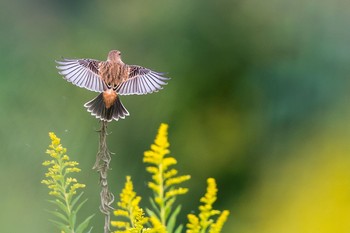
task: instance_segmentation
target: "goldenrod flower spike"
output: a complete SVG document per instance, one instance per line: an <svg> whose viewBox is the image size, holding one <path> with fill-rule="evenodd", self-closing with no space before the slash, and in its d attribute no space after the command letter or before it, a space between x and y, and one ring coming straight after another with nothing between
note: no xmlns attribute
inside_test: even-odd
<svg viewBox="0 0 350 233"><path fill-rule="evenodd" d="M187 223L187 226L186 224L188 231L187 229L186 233L199 233L201 228L199 221L199 218L193 214L189 214L187 215L189 223Z"/></svg>
<svg viewBox="0 0 350 233"><path fill-rule="evenodd" d="M150 215L152 223L157 225L158 232L162 232L161 227L162 225L165 230L170 233L174 232L175 228L176 217L180 211L181 207L173 208L173 205L176 199L176 196L184 194L188 192L188 188L176 187L174 185L178 185L190 179L189 175L176 176L178 172L175 168L169 168L177 164L177 160L173 157L169 156L170 152L169 147L170 145L168 139L168 125L163 123L160 126L155 140L150 149L144 153L143 162L151 165L145 168L152 176L152 181L148 182L148 187L154 192L154 196L151 202L153 209L146 209L147 213ZM176 228L177 232L181 231L182 225Z"/></svg>
<svg viewBox="0 0 350 233"><path fill-rule="evenodd" d="M167 232L166 227L160 222L158 218L154 217L150 217L150 220L149 218L151 225L152 223L152 228L147 231L149 233L170 233L168 232Z"/></svg>
<svg viewBox="0 0 350 233"><path fill-rule="evenodd" d="M218 218L216 222L212 224L210 229L209 233L220 233L224 224L226 221L229 214L229 211L228 210L224 210Z"/></svg>
<svg viewBox="0 0 350 233"><path fill-rule="evenodd" d="M187 228L186 233L206 233L209 229L209 233L220 233L223 226L230 212L226 210L222 212L218 210L213 209L213 205L217 198L217 193L218 189L217 188L215 179L211 178L207 178L207 185L208 183L206 194L199 201L203 204L199 206L200 213L198 217L193 214L187 215L189 223L186 224ZM212 217L216 215L219 215L215 223Z"/></svg>
<svg viewBox="0 0 350 233"><path fill-rule="evenodd" d="M61 145L61 140L52 132L48 133L51 140L49 148L46 152L52 158L41 163L49 169L45 174L46 179L42 180L41 182L49 187L49 195L56 197L57 199L50 201L52 203L58 206L62 213L57 211L51 212L61 221L51 221L60 228L61 232L70 232L81 233L87 228L90 220L93 216L90 216L84 220L80 225L76 224L76 215L79 210L86 201L86 199L78 205L78 202L83 193L81 192L76 198L77 190L85 187L85 185L78 182L76 178L68 176L72 173L81 171L77 167L78 163L74 161L70 161L69 155L66 155L67 149Z"/></svg>
<svg viewBox="0 0 350 233"><path fill-rule="evenodd" d="M130 176L127 175L125 185L120 195L120 200L117 204L119 208L114 211L114 215L120 218L121 220L111 222L111 225L119 229L113 233L138 233L145 232L143 226L148 222L148 218L144 216L144 212L139 206L140 200L141 202L141 197L136 195L136 193L133 189L133 184Z"/></svg>

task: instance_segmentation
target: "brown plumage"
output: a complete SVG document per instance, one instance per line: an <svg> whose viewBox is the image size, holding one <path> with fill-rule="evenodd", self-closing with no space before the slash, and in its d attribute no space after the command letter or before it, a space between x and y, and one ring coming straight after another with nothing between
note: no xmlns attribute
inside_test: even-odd
<svg viewBox="0 0 350 233"><path fill-rule="evenodd" d="M114 120L122 119L129 115L128 111L124 107L120 100L119 95L130 95L135 94L140 95L155 92L162 89L162 86L167 84L166 81L170 79L165 77L163 73L156 72L140 66L134 65L126 65L121 59L121 53L117 50L112 50L109 53L106 61L100 61L92 59L64 59L61 61L56 61L58 64L57 68L62 76L63 75L66 80L80 87L93 91L102 93L95 98L84 105L91 114L97 118L107 122Z"/></svg>

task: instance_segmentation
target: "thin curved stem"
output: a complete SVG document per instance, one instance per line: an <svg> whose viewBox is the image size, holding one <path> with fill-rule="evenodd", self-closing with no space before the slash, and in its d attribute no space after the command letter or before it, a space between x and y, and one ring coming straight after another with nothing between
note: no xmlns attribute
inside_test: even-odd
<svg viewBox="0 0 350 233"><path fill-rule="evenodd" d="M109 150L107 144L107 121L101 121L101 127L99 131L99 150L96 156L96 161L93 169L99 172L100 177L99 181L102 189L100 193L100 197L101 201L100 210L105 216L104 233L110 232L110 211L114 209L111 205L114 201L114 195L109 191L107 177L108 171L110 166L111 156L112 153Z"/></svg>

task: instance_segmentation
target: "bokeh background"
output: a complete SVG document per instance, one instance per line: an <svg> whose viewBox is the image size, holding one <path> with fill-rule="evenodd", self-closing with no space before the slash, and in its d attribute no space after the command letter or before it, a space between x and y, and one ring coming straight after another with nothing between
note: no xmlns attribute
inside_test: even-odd
<svg viewBox="0 0 350 233"><path fill-rule="evenodd" d="M132 175L137 193L145 195L147 175L142 164L143 151L148 149L154 138L161 122L168 123L172 154L179 160L178 168L182 174L192 174L192 179L185 185L191 189L189 195L179 198L184 207L179 221L186 222L186 214L197 210L199 197L204 194L208 176L216 178L219 189L216 209L229 209L231 214L223 232L298 233L350 232L350 107L349 103L350 51L350 2L345 0L245 0L209 0L95 1L0 0L0 52L0 107L0 144L1 148L0 165L0 232L58 232L47 220L52 217L45 211L51 207L45 200L49 199L46 187L40 183L46 169L41 164L48 156L44 153L49 142L48 132L53 131L60 137L70 156L79 161L83 170L78 176L80 181L87 184L85 195L89 200L82 213L86 216L97 213L92 222L95 232L101 232L104 217L98 212L99 200L98 174L92 170L98 145L98 122L85 111L83 104L93 98L96 94L72 85L62 79L55 68L54 60L62 57L106 59L109 49L122 50L124 62L167 72L172 79L163 91L148 96L126 96L121 99L132 115L124 120L110 124L109 148L114 152L109 180L114 193L120 192L126 175ZM145 197L141 205L149 206Z"/></svg>

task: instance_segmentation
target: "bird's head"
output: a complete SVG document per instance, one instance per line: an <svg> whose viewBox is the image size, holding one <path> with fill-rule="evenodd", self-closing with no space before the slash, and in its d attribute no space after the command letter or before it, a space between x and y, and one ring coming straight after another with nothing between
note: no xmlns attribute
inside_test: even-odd
<svg viewBox="0 0 350 233"><path fill-rule="evenodd" d="M108 54L107 61L120 62L121 62L121 52L117 50L111 50Z"/></svg>

